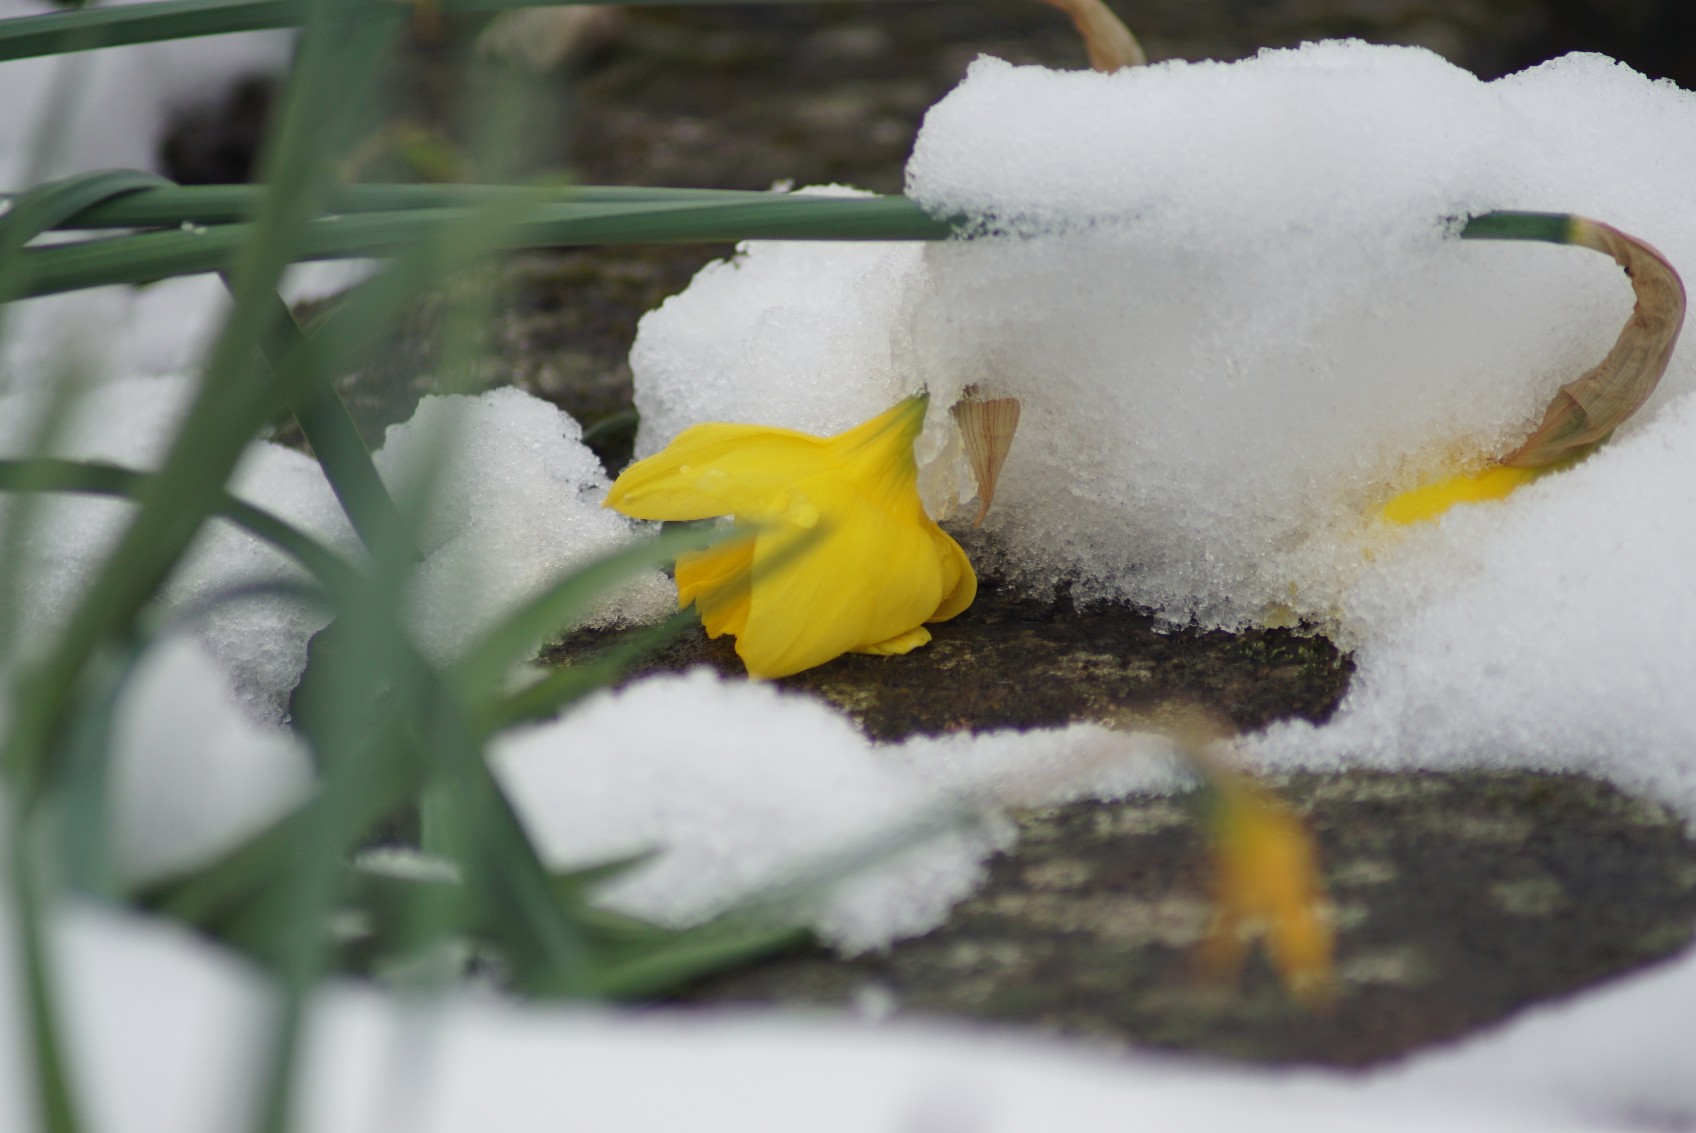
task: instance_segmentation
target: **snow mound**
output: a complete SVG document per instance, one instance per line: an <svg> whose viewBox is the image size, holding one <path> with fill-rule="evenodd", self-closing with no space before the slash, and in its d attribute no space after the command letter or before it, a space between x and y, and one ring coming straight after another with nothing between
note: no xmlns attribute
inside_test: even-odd
<svg viewBox="0 0 1696 1133"><path fill-rule="evenodd" d="M568 572L634 542L643 527L599 506L610 485L597 458L581 443L581 426L558 408L516 389L504 388L475 397L426 397L408 423L390 428L375 460L380 474L402 504L423 494L429 501L419 537L425 559L413 582L414 627L425 650L442 661L455 655L482 630ZM603 626L654 621L675 608L675 588L659 570L646 570L596 604L579 624ZM557 627L538 627L539 637Z"/></svg>
<svg viewBox="0 0 1696 1133"><path fill-rule="evenodd" d="M1150 1126L1220 1133L1248 1128L1286 1133L1417 1133L1566 1133L1678 1128L1696 1116L1686 1057L1696 965L1686 961L1526 1017L1501 1032L1385 1070L1347 1076L1305 1068L1228 1069L1146 1052L1103 1052L1075 1044L942 1024L868 1024L813 1016L730 1016L658 1010L622 1015L561 1005L514 1004L459 992L430 999L331 985L312 998L297 1097L302 1126L327 1132L399 1126L439 1133L499 1128L517 1133L572 1128L892 1133L903 1129L964 1126L990 1133L1121 1130L1129 1113ZM92 907L57 909L50 926L82 1099L91 1125L115 1133L211 1133L237 1127L253 1113L274 994L255 971L181 930ZM0 1129L33 1129L31 1052L20 1027L26 1009L11 923L0 905Z"/></svg>
<svg viewBox="0 0 1696 1133"><path fill-rule="evenodd" d="M113 862L127 881L155 881L212 859L305 800L314 774L306 747L286 729L260 727L251 722L234 701L223 672L192 639L178 637L156 645L142 661L116 708L112 740L111 793Z"/></svg>
<svg viewBox="0 0 1696 1133"><path fill-rule="evenodd" d="M609 907L671 926L694 924L768 893L809 867L826 867L841 854L868 853L872 866L833 887L814 915L819 933L847 952L859 951L930 929L982 880L982 859L1007 842L1011 830L1001 822L973 831L946 831L885 861L875 861L878 841L919 826L942 826L954 817L950 798L880 760L868 741L834 710L810 698L787 696L766 685L723 681L704 669L684 676L647 680L618 693L600 695L560 721L496 740L490 757L544 857L559 868L581 867L652 851L659 856L608 884L602 896Z"/></svg>
<svg viewBox="0 0 1696 1133"><path fill-rule="evenodd" d="M1322 728L1296 723L1280 725L1245 745L1248 757L1266 766L1533 767L1589 773L1665 801L1696 823L1696 715L1689 710L1696 674L1696 643L1687 631L1696 621L1696 474L1696 396L1685 395L1648 424L1573 470L1535 483L1503 503L1457 509L1437 524L1416 528L1346 595L1346 611L1363 632L1351 692L1332 721Z"/></svg>

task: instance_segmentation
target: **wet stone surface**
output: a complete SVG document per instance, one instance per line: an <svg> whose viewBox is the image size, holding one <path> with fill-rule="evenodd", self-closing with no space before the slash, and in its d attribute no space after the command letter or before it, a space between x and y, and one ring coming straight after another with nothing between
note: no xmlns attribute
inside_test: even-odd
<svg viewBox="0 0 1696 1133"><path fill-rule="evenodd" d="M1341 697L1353 664L1322 637L1270 629L1238 634L1199 630L1159 631L1152 616L1138 609L1100 603L1076 609L1067 598L1032 598L985 580L974 605L958 618L931 627L933 642L901 658L850 655L778 682L779 686L820 696L850 715L870 737L882 741L961 730L1048 727L1093 720L1133 728L1159 724L1174 709L1198 706L1245 730L1291 716L1323 720ZM744 673L729 637L713 641L694 628L626 678L707 665L734 677ZM559 664L604 648L606 635L581 635L546 658Z"/></svg>
<svg viewBox="0 0 1696 1133"><path fill-rule="evenodd" d="M856 1011L981 1018L1116 1043L1184 1049L1255 1060L1363 1065L1469 1032L1527 1004L1567 993L1680 950L1690 942L1696 909L1696 848L1666 809L1583 777L1532 773L1354 773L1281 777L1269 783L1304 817L1318 844L1338 940L1336 1004L1318 1015L1292 1002L1258 952L1234 987L1204 980L1192 969L1194 947L1209 928L1210 863L1203 814L1186 796L1081 804L1017 814L1020 843L990 866L989 882L936 932L847 961L818 949L775 959L695 989L692 1002L785 1003ZM1345 692L1353 665L1324 639L1280 630L1238 634L1160 630L1136 609L1024 597L991 584L967 613L939 626L932 644L900 659L851 656L777 683L837 704L876 740L893 741L913 734L1100 721L1132 728L1156 726L1173 710L1200 706L1247 730L1290 715L1323 721ZM741 672L727 638L712 643L692 629L628 678L705 664L731 675ZM605 649L615 635L582 635L548 655L562 665Z"/></svg>
<svg viewBox="0 0 1696 1133"><path fill-rule="evenodd" d="M1257 953L1234 986L1202 978L1192 968L1193 949L1209 929L1207 848L1196 810L1182 797L1071 806L1022 814L1018 850L992 864L989 884L957 908L946 927L881 953L843 960L817 950L776 960L695 989L693 1001L805 1004L865 1013L982 1018L1119 1044L1188 1050L1257 1061L1364 1065L1469 1032L1533 1001L1565 993L1670 953L1688 942L1696 906L1696 854L1669 813L1591 780L1548 775L1356 773L1292 776L1272 783L1304 817L1320 845L1338 941L1336 1002L1329 1011L1313 1013L1292 1002Z"/></svg>

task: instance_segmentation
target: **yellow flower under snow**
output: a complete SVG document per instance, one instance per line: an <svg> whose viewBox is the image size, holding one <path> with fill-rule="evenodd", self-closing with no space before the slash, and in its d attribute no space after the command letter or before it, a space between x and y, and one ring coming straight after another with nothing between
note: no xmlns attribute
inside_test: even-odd
<svg viewBox="0 0 1696 1133"><path fill-rule="evenodd" d="M605 505L638 519L679 521L728 516L753 526L755 533L677 560L679 607L694 604L710 637L730 633L751 677L772 678L806 670L848 652L901 655L931 639L923 623L950 619L970 606L976 594L976 577L963 549L926 514L919 496L913 446L923 424L928 397L920 394L847 431L824 438L790 430L750 425L711 423L686 428L664 451L630 466L615 480Z"/></svg>
<svg viewBox="0 0 1696 1133"><path fill-rule="evenodd" d="M1502 499L1546 470L1491 465L1480 471L1458 474L1399 495L1384 506L1381 513L1385 519L1398 524L1409 524L1436 519L1458 504Z"/></svg>
<svg viewBox="0 0 1696 1133"><path fill-rule="evenodd" d="M1401 494L1385 504L1380 513L1389 522L1405 525L1437 519L1456 505L1503 499L1522 486L1552 473L1570 468L1588 456L1595 446L1587 446L1556 462L1538 467L1520 467L1497 463L1490 464L1479 470L1457 474Z"/></svg>

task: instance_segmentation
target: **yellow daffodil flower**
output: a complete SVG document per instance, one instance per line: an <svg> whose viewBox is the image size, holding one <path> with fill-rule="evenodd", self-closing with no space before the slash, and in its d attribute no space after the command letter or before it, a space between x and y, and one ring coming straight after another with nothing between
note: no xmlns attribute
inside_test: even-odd
<svg viewBox="0 0 1696 1133"><path fill-rule="evenodd" d="M913 445L923 425L928 396L921 394L850 430L825 438L785 429L711 422L686 428L662 452L629 466L615 482L604 505L638 519L682 521L727 516L752 526L755 533L677 560L679 607L694 604L710 637L730 633L751 677L781 677L822 664L844 653L904 654L931 639L923 624L953 618L976 598L976 576L962 548L927 515L919 498Z"/></svg>
<svg viewBox="0 0 1696 1133"><path fill-rule="evenodd" d="M1310 1006L1324 1006L1331 998L1332 931L1321 913L1324 903L1313 842L1298 818L1273 797L1234 777L1212 776L1217 798L1214 834L1215 878L1215 925L1202 953L1203 964L1217 974L1233 974L1240 968L1250 937L1264 935L1273 965L1293 995Z"/></svg>

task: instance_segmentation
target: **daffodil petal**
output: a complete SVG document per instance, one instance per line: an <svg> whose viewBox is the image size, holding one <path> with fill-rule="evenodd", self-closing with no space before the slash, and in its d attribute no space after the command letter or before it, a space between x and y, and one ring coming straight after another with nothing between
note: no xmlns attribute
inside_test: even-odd
<svg viewBox="0 0 1696 1133"><path fill-rule="evenodd" d="M615 481L604 505L634 518L652 520L689 520L731 515L751 517L765 510L771 498L799 480L818 474L825 463L825 440L799 432L752 425L709 423L688 427L663 451L627 467Z"/></svg>
<svg viewBox="0 0 1696 1133"><path fill-rule="evenodd" d="M883 641L853 648L850 652L879 656L888 656L903 655L928 643L933 635L921 625L910 630Z"/></svg>
<svg viewBox="0 0 1696 1133"><path fill-rule="evenodd" d="M679 608L694 603L709 637L715 638L727 633L738 635L744 631L750 607L752 567L755 541L751 536L733 539L705 551L679 556L676 566Z"/></svg>
<svg viewBox="0 0 1696 1133"><path fill-rule="evenodd" d="M944 595L938 607L926 621L939 622L951 619L969 607L975 599L977 588L977 579L968 557L956 541L939 527L930 523L931 534L941 565Z"/></svg>
<svg viewBox="0 0 1696 1133"><path fill-rule="evenodd" d="M737 647L751 675L765 677L786 675L821 664L844 652L895 637L925 622L936 610L943 596L943 578L933 542L920 522L890 515L886 508L839 486L808 484L809 492L824 500L831 522L805 554L790 555L787 544L803 532L761 532L754 552L752 609Z"/></svg>
<svg viewBox="0 0 1696 1133"><path fill-rule="evenodd" d="M825 439L827 459L842 470L841 474L857 484L862 493L874 499L889 501L903 498L915 491L917 472L912 456L912 447L922 428L929 396L921 394L904 400L883 413L855 427Z"/></svg>
<svg viewBox="0 0 1696 1133"><path fill-rule="evenodd" d="M1241 963L1247 938L1264 933L1274 966L1290 990L1310 1005L1320 1005L1331 992L1333 935L1322 913L1323 897L1314 845L1299 819L1275 801L1227 781L1215 781L1219 796L1214 839L1216 916L1214 929L1202 952L1205 963L1223 975Z"/></svg>

